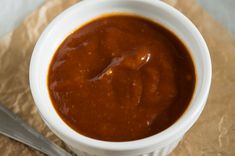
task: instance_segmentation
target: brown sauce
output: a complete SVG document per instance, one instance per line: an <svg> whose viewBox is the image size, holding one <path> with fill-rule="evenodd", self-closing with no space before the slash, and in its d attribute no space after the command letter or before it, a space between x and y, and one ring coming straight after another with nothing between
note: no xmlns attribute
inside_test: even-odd
<svg viewBox="0 0 235 156"><path fill-rule="evenodd" d="M146 19L140 17L128 15L111 15L94 20L80 28L66 38L60 46L54 56L49 69L48 78L48 87L52 103L57 112L64 121L68 125L79 133L86 136L100 140L111 141L128 141L135 140L151 136L162 131L172 125L184 112L189 104L193 94L196 79L194 65L188 51L182 42L172 33L163 27Z"/></svg>

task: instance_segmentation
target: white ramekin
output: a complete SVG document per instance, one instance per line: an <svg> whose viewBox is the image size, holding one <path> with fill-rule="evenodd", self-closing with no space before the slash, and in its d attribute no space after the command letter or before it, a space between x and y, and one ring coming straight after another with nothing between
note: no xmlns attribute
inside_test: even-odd
<svg viewBox="0 0 235 156"><path fill-rule="evenodd" d="M81 2L71 7L63 12L52 21L42 34L34 49L30 65L30 85L33 97L39 112L49 128L69 146L73 149L76 153L89 156L93 155L102 156L163 156L169 154L176 146L191 126L195 123L202 111L206 102L211 82L211 62L207 46L203 38L195 26L185 16L175 9L161 1L151 0L91 0ZM47 77L49 64L56 50L66 37L83 24L95 18L107 13L128 13L146 17L166 27L173 32L183 41L190 51L191 55L193 58L196 69L197 79L195 91L193 97L189 106L185 113L172 126L158 134L144 139L127 142L110 142L95 140L79 134L68 126L59 116L54 109L49 97L47 85Z"/></svg>

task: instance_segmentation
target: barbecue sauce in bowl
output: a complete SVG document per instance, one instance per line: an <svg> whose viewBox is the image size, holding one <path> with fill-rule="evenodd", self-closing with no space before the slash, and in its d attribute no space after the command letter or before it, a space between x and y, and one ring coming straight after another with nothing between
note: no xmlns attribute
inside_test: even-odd
<svg viewBox="0 0 235 156"><path fill-rule="evenodd" d="M64 122L80 134L96 139L106 141L130 141L140 139L154 135L166 129L176 122L187 108L193 95L196 79L194 64L188 50L179 38L162 26L147 19L141 17L129 15L111 15L96 19L84 25L67 37L57 50L51 62L48 73L48 88L51 100L57 112Z"/></svg>

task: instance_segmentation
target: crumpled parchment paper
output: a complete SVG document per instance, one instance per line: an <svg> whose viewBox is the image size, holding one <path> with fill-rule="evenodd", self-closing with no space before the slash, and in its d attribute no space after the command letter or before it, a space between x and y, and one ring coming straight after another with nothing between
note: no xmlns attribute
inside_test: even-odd
<svg viewBox="0 0 235 156"><path fill-rule="evenodd" d="M193 21L204 37L209 47L213 65L213 74L211 90L207 104L200 118L185 136L181 142L170 156L235 156L235 40L227 30L226 30L211 17L197 4L196 0L165 0L165 2L177 8ZM35 43L43 30L51 20L63 10L78 1L76 0L49 0L42 6L25 19L23 23L14 31L8 34L3 38L0 39L0 101L12 111L24 119L28 123L43 135L62 147L66 149L66 145L49 130L40 117L37 111L32 98L29 87L28 72L30 59ZM33 156L42 154L24 145L4 136L0 135L0 156Z"/></svg>

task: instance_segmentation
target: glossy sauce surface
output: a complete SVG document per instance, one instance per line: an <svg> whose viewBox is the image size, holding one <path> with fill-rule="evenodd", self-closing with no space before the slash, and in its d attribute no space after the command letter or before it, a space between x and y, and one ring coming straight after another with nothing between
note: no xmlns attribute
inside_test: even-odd
<svg viewBox="0 0 235 156"><path fill-rule="evenodd" d="M48 87L52 103L60 116L68 125L79 133L86 136L100 140L111 141L129 141L144 138L158 133L172 125L183 113L189 104L193 94L196 79L194 65L188 51L181 41L171 32L161 26L146 19L140 17L128 15L112 15L100 18L94 20L80 28L66 38L60 46L52 59L48 74Z"/></svg>

